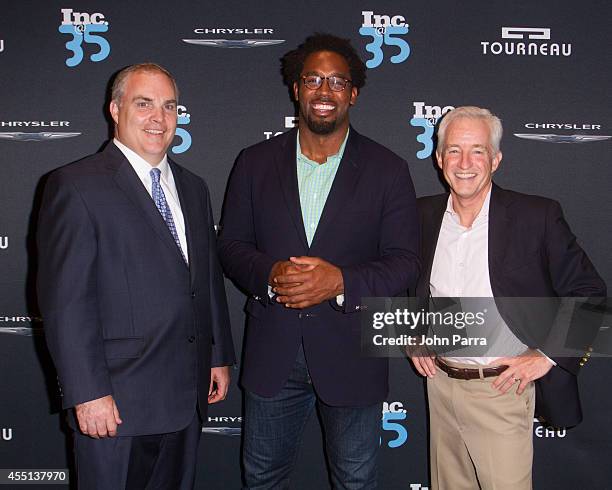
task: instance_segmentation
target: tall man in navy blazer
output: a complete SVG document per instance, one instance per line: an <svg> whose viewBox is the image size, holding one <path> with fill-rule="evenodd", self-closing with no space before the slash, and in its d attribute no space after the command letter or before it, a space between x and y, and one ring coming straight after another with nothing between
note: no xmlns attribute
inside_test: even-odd
<svg viewBox="0 0 612 490"><path fill-rule="evenodd" d="M376 484L376 461L381 420L381 404L388 392L388 365L385 359L363 358L360 352L360 306L362 297L403 295L415 283L419 269L415 194L406 161L349 127L349 111L365 81L365 67L348 40L318 33L282 59L284 77L299 107L299 130L293 130L242 151L229 181L220 237L220 257L226 273L247 293L248 326L245 339L242 384L245 389L245 416L243 457L246 488L285 488L300 445L304 425L316 404L321 415L333 488L374 488Z"/></svg>
<svg viewBox="0 0 612 490"><path fill-rule="evenodd" d="M438 132L437 161L451 193L419 198L418 204L421 227L421 247L423 270L416 291L419 297L541 297L606 296L606 287L565 221L559 204L551 199L504 190L492 183L492 176L501 163L500 141L502 134L501 121L487 110L475 107L461 107L449 112L441 122ZM515 314L501 302L500 316L488 338L494 342L478 357L436 357L425 352L411 352L416 369L427 378L430 423L431 489L454 490L490 489L527 490L532 488L533 420L534 411L555 426L573 426L581 421L576 374L587 359L561 358L551 359L528 343L527 328L543 328L543 325L522 325Z"/></svg>
<svg viewBox="0 0 612 490"><path fill-rule="evenodd" d="M216 251L216 239L208 191L204 180L166 158L166 152L175 134L178 93L174 79L164 68L150 63L128 67L118 74L113 85L110 112L115 124L115 137L103 151L50 173L45 189L38 228L39 270L38 290L48 346L57 369L64 409L70 409L79 486L85 489L157 488L188 489L193 487L201 418L206 417L207 405L225 399L234 355L222 274Z"/></svg>

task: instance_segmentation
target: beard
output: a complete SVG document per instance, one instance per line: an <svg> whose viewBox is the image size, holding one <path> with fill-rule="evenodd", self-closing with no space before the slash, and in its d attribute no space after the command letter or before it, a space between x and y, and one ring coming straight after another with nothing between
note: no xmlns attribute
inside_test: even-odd
<svg viewBox="0 0 612 490"><path fill-rule="evenodd" d="M306 116L306 121L307 125L311 132L318 135L326 135L332 133L336 128L337 119L329 121L323 120L315 120L314 118Z"/></svg>

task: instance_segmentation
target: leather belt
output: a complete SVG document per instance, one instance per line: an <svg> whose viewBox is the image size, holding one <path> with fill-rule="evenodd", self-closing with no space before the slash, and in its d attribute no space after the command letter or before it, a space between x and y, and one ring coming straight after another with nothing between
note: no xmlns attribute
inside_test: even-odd
<svg viewBox="0 0 612 490"><path fill-rule="evenodd" d="M468 380L475 379L481 379L481 375L480 373L482 370L482 377L485 378L497 376L506 370L509 367L506 365L502 365L494 367L482 368L481 370L477 368L474 369L470 368L459 368L451 366L438 358L435 358L435 364L451 378L456 379Z"/></svg>

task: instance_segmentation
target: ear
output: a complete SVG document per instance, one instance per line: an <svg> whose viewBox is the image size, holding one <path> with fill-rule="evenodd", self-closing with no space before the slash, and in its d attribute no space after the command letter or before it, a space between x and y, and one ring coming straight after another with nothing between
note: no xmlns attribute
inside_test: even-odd
<svg viewBox="0 0 612 490"><path fill-rule="evenodd" d="M502 158L502 153L500 150L494 157L492 161L492 173L495 172L498 168L501 162Z"/></svg>
<svg viewBox="0 0 612 490"><path fill-rule="evenodd" d="M294 99L296 102L299 101L299 95L298 97L299 91L299 84L298 82L294 82L293 85L293 89Z"/></svg>
<svg viewBox="0 0 612 490"><path fill-rule="evenodd" d="M116 102L117 101L112 100L110 103L109 108L110 113L113 120L114 120L115 124L118 124L119 110L119 108Z"/></svg>
<svg viewBox="0 0 612 490"><path fill-rule="evenodd" d="M436 154L436 160L437 164L440 169L443 169L443 160L440 151L436 151L435 156Z"/></svg>
<svg viewBox="0 0 612 490"><path fill-rule="evenodd" d="M356 102L358 97L359 91L356 87L352 87L351 90L351 94L349 102L350 106L355 105Z"/></svg>

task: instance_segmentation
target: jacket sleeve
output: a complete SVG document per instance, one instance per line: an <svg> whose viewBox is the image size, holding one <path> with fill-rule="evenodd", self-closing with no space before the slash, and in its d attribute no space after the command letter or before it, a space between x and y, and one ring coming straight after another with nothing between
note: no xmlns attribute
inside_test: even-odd
<svg viewBox="0 0 612 490"><path fill-rule="evenodd" d="M567 301L572 297L589 297L593 298L606 296L607 292L606 284L600 276L584 251L578 244L565 219L560 204L555 201L550 201L546 215L546 250L551 281L556 294ZM580 337L584 342L584 347L586 351L594 341L599 329L596 322L579 323L572 321L570 327L571 331L564 331L563 338ZM585 352L585 357L581 358L567 357L553 357L554 361L561 367L573 374L577 374L578 370L588 359ZM555 325L551 331L551 336L558 336L561 329Z"/></svg>
<svg viewBox="0 0 612 490"><path fill-rule="evenodd" d="M219 261L217 250L217 238L214 227L214 220L208 190L206 189L205 195L207 212L209 236L209 284L211 311L212 348L211 365L213 367L232 365L236 362L235 355L224 282L223 275Z"/></svg>
<svg viewBox="0 0 612 490"><path fill-rule="evenodd" d="M584 251L578 244L576 239L564 218L560 204L551 200L547 210L546 221L546 248L550 274L553 286L557 295L561 297L602 297L607 295L606 285Z"/></svg>
<svg viewBox="0 0 612 490"><path fill-rule="evenodd" d="M253 217L256 210L253 209L251 171L247 155L248 150L244 150L238 158L229 180L223 212L222 224L219 239L219 254L222 266L228 276L251 295L265 303L268 297L268 281L270 272L275 262L273 258L258 250Z"/></svg>
<svg viewBox="0 0 612 490"><path fill-rule="evenodd" d="M113 393L104 353L104 345L98 311L96 275L97 240L96 231L85 204L75 184L61 172L54 172L50 176L46 185L39 216L37 235L39 269L37 287L40 306L43 316L46 340L57 370L62 393L62 407L68 407Z"/></svg>
<svg viewBox="0 0 612 490"><path fill-rule="evenodd" d="M381 216L379 236L379 257L374 260L342 268L345 300L343 306L345 312L360 310L361 298L366 297L408 295L408 289L415 288L421 265L418 251L419 237L419 226L414 188L406 162L402 160L388 190Z"/></svg>

